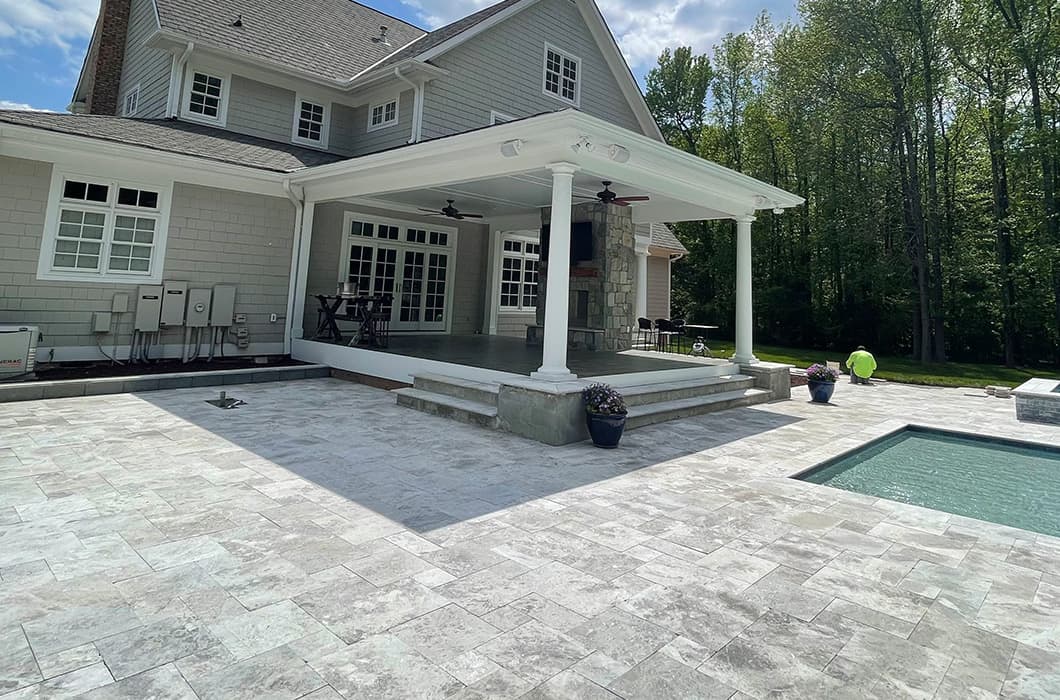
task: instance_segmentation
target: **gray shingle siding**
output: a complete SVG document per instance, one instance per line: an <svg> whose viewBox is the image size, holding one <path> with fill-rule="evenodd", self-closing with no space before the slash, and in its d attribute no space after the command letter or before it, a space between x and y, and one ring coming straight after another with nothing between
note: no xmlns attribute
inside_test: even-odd
<svg viewBox="0 0 1060 700"><path fill-rule="evenodd" d="M349 153L357 156L406 145L410 139L414 106L414 91L406 90L399 95L398 122L394 125L372 131L367 130L370 104L361 105L352 111L353 118L350 128L353 138Z"/></svg>
<svg viewBox="0 0 1060 700"><path fill-rule="evenodd" d="M657 318L669 318L670 312L670 291L671 273L669 257L652 256L648 258L647 281L648 292L647 297L647 309L648 317L653 320Z"/></svg>
<svg viewBox="0 0 1060 700"><path fill-rule="evenodd" d="M164 271L166 279L185 280L194 288L224 283L237 285L236 311L247 314L251 343L282 343L284 323L268 323L271 312L283 317L286 307L294 212L289 200L178 183L174 185ZM41 347L54 348L81 347L91 349L83 359L103 359L96 349L91 329L92 312L109 311L114 293L136 294L136 284L52 282L36 280L36 276L52 169L51 163L0 157L0 294L0 323L39 325L44 335ZM127 313L115 327L119 345L128 345L133 313ZM171 330L161 337L164 344L180 344L183 330ZM102 339L105 349L113 347L114 334Z"/></svg>
<svg viewBox="0 0 1060 700"><path fill-rule="evenodd" d="M227 115L227 128L233 131L276 141L290 142L293 127L295 92L256 81L234 74L231 79L230 92Z"/></svg>
<svg viewBox="0 0 1060 700"><path fill-rule="evenodd" d="M642 132L639 123L577 8L567 0L542 0L473 38L466 43L435 58L431 62L451 72L429 83L426 89L423 132L424 138L435 138L489 125L490 111L496 110L514 118L568 108L569 104L543 94L542 88L544 49L546 42L581 59L582 76L580 110L631 130Z"/></svg>
<svg viewBox="0 0 1060 700"><path fill-rule="evenodd" d="M122 114L123 102L126 94L138 84L140 85L139 106L135 116L142 118L164 118L166 110L172 61L172 54L145 46L144 42L158 28L152 0L133 0L132 4L119 92L118 115Z"/></svg>

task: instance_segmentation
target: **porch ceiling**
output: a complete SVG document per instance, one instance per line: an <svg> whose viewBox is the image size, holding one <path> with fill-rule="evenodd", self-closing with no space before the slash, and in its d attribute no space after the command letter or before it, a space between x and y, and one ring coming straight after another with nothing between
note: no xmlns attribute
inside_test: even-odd
<svg viewBox="0 0 1060 700"><path fill-rule="evenodd" d="M648 195L651 201L633 205L633 219L639 223L684 221L748 216L761 209L788 208L802 204L803 198L573 109L563 110L419 143L334 164L312 168L291 177L292 182L303 186L307 200L365 199L399 208L441 208L447 199L454 199L459 210L499 217L526 213L550 204L552 180L549 164L566 163L576 166L575 194L591 200L605 179L613 182L612 189L621 195Z"/></svg>
<svg viewBox="0 0 1060 700"><path fill-rule="evenodd" d="M436 187L420 188L379 194L362 200L377 206L422 214L418 208L441 209L449 199L455 200L455 206L461 211L482 214L488 219L516 216L551 206L551 172L543 169L533 172L471 181ZM683 213L696 219L725 218L732 215L707 207L691 207L679 200L648 188L613 180L610 189L620 195L647 195L651 199L647 202L630 204L635 222L680 221ZM575 178L574 187L575 203L592 202L603 188L602 180L588 173L579 173Z"/></svg>

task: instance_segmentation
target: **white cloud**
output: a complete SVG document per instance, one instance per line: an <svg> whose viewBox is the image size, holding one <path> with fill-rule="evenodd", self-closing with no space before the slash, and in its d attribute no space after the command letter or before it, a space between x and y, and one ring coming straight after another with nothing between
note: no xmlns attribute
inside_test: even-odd
<svg viewBox="0 0 1060 700"><path fill-rule="evenodd" d="M6 100L0 100L0 110L34 111L43 112L51 110L39 109L35 108L28 104Z"/></svg>
<svg viewBox="0 0 1060 700"><path fill-rule="evenodd" d="M751 27L757 15L764 9L772 10L779 21L794 15L794 0L684 0L596 0L633 71L641 76L653 66L664 48L686 45L701 53L708 53L725 33L743 31ZM436 28L492 4L495 0L451 0L441 3L424 0L404 0L405 4L414 8L427 28Z"/></svg>
<svg viewBox="0 0 1060 700"><path fill-rule="evenodd" d="M99 8L99 0L0 0L0 42L30 45L51 44L69 52L75 43L81 43L91 35Z"/></svg>

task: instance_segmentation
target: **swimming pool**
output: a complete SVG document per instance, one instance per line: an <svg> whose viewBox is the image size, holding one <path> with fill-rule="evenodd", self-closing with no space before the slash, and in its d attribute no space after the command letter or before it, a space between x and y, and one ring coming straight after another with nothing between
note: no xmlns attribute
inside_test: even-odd
<svg viewBox="0 0 1060 700"><path fill-rule="evenodd" d="M854 452L824 463L792 478L1060 537L1060 448L971 436L911 426L873 442Z"/></svg>

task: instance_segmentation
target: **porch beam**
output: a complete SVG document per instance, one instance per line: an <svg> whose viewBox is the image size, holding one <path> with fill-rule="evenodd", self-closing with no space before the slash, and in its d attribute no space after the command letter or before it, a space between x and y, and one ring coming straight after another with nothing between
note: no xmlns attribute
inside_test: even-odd
<svg viewBox="0 0 1060 700"><path fill-rule="evenodd" d="M754 216L747 215L736 218L737 231L736 240L736 284L735 353L732 360L740 364L751 364L759 362L753 353L752 267L752 246L751 225L756 220Z"/></svg>
<svg viewBox="0 0 1060 700"><path fill-rule="evenodd" d="M548 168L552 173L552 188L550 234L548 252L549 260L546 283L544 328L542 364L538 371L531 374L532 379L556 382L576 379L567 366L568 315L569 311L569 268L571 233L573 177L579 168L570 162L551 163Z"/></svg>

